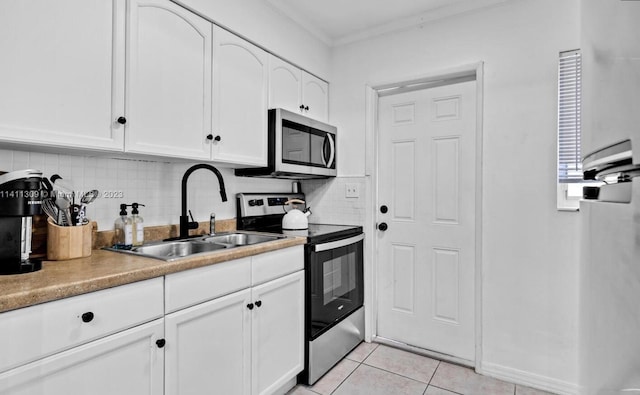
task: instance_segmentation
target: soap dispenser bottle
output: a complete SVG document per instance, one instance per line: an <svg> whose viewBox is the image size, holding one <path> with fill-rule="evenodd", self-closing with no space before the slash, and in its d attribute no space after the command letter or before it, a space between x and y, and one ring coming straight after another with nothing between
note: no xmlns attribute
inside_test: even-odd
<svg viewBox="0 0 640 395"><path fill-rule="evenodd" d="M120 204L120 216L116 220L114 224L115 232L115 243L114 247L120 249L131 249L133 244L132 220L129 216L128 218L126 209L128 205L126 204Z"/></svg>
<svg viewBox="0 0 640 395"><path fill-rule="evenodd" d="M133 238L132 245L135 246L141 246L144 242L144 227L143 222L144 222L143 218L139 214L139 209L138 211L139 206L145 207L145 205L133 202L131 206L132 208L132 218L131 216L132 224L132 234Z"/></svg>

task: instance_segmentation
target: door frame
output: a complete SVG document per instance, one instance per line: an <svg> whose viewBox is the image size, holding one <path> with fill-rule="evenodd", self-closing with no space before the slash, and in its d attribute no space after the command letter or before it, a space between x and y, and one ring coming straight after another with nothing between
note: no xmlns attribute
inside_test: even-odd
<svg viewBox="0 0 640 395"><path fill-rule="evenodd" d="M378 292L377 285L379 266L378 258L377 217L379 178L378 172L379 160L378 100L382 94L391 92L398 93L451 84L461 81L470 81L474 76L476 83L476 141L475 230L475 302L475 360L472 365L477 372L481 369L482 351L482 169L483 125L483 98L484 62L479 62L432 72L416 77L386 82L365 84L366 107L365 142L366 147L365 162L365 171L367 183L366 205L368 214L365 220L365 228L369 236L367 240L369 247L365 249L365 261L373 263L364 267L365 284L371 285L365 288L365 303L367 307L365 315L365 340L391 344L397 347L440 359L470 366L468 361L451 356L418 348L377 337L377 300Z"/></svg>

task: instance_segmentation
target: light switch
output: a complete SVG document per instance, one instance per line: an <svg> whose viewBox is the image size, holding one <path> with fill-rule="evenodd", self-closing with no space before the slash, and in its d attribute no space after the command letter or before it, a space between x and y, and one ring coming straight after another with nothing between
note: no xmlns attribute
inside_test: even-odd
<svg viewBox="0 0 640 395"><path fill-rule="evenodd" d="M359 198L359 189L358 184L354 183L349 183L345 184L345 197L348 198Z"/></svg>

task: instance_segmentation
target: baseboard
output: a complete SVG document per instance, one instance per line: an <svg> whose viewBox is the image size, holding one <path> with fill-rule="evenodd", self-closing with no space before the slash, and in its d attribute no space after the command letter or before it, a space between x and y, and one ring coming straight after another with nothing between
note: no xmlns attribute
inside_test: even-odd
<svg viewBox="0 0 640 395"><path fill-rule="evenodd" d="M520 370L491 363L482 362L478 373L513 383L533 388L561 395L574 395L578 393L578 388L577 384L568 382Z"/></svg>

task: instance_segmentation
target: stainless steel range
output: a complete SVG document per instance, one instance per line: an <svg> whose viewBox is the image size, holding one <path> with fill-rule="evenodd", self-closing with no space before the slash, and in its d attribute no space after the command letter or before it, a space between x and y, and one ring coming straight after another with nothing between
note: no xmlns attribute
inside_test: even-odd
<svg viewBox="0 0 640 395"><path fill-rule="evenodd" d="M364 339L363 276L363 246L364 234L361 226L322 224L310 223L307 230L283 231L281 225L282 219L285 214L285 202L291 199L305 199L304 193L239 193L237 197L237 229L289 234L308 237L305 247L305 335L306 339L305 354L305 370L298 376L298 381L310 385L314 383Z"/></svg>

